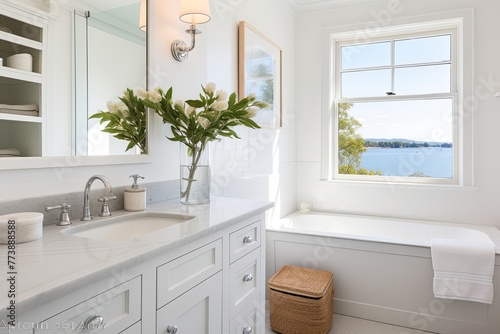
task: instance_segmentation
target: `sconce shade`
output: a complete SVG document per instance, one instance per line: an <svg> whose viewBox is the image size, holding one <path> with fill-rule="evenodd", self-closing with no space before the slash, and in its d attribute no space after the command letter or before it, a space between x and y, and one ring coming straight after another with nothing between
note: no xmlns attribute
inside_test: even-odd
<svg viewBox="0 0 500 334"><path fill-rule="evenodd" d="M146 31L147 23L147 11L146 4L147 0L141 0L140 7L139 27L140 30L145 31Z"/></svg>
<svg viewBox="0 0 500 334"><path fill-rule="evenodd" d="M209 0L180 0L180 14L179 19L184 22L192 24L200 24L208 22L211 18L210 13Z"/></svg>

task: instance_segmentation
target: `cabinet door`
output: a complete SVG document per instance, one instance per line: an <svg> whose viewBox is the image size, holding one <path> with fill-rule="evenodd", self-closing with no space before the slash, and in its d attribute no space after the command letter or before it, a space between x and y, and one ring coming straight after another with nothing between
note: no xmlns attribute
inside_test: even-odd
<svg viewBox="0 0 500 334"><path fill-rule="evenodd" d="M157 333L188 334L220 334L222 330L222 273L220 272L191 289L157 311Z"/></svg>
<svg viewBox="0 0 500 334"><path fill-rule="evenodd" d="M141 334L141 321L138 322L127 329L119 333L122 334Z"/></svg>

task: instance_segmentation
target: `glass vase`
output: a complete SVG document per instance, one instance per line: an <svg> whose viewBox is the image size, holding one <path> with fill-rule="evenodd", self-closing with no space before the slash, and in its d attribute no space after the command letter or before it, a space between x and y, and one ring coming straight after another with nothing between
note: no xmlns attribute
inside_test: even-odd
<svg viewBox="0 0 500 334"><path fill-rule="evenodd" d="M182 204L192 205L201 204L206 204L210 202L210 191L211 173L209 163L208 148L200 152L199 148L194 152L190 152L185 145L181 144L180 155L180 200Z"/></svg>

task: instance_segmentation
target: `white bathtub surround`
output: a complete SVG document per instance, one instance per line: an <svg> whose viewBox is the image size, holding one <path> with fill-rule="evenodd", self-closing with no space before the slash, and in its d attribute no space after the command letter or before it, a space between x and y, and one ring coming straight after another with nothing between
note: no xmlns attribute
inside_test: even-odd
<svg viewBox="0 0 500 334"><path fill-rule="evenodd" d="M472 301L482 303L491 304L493 299L493 279L495 260L495 245L491 242L473 242L464 240L435 238L431 242L431 249L432 263L434 272L433 287L434 297L440 298Z"/></svg>
<svg viewBox="0 0 500 334"><path fill-rule="evenodd" d="M500 327L500 255L500 232L496 227L376 217L315 212L304 214L297 212L268 225L266 234L267 260L266 274L268 278L284 265L296 265L331 271L335 276L334 319L338 314L380 322L417 330L447 334L497 334ZM493 278L494 296L492 304L479 303L470 301L436 298L433 293L433 283L434 275L431 256L431 242L432 238L450 238L473 242L494 242L497 246Z"/></svg>

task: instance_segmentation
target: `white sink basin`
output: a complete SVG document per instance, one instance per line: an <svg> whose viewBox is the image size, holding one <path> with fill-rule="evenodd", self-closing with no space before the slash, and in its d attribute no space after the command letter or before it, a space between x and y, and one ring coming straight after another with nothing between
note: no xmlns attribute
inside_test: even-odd
<svg viewBox="0 0 500 334"><path fill-rule="evenodd" d="M82 225L68 228L60 232L65 234L80 237L105 241L124 241L138 237L164 228L169 227L194 218L194 216L178 214L162 213L143 212L122 216L109 218L99 221L87 223Z"/></svg>

